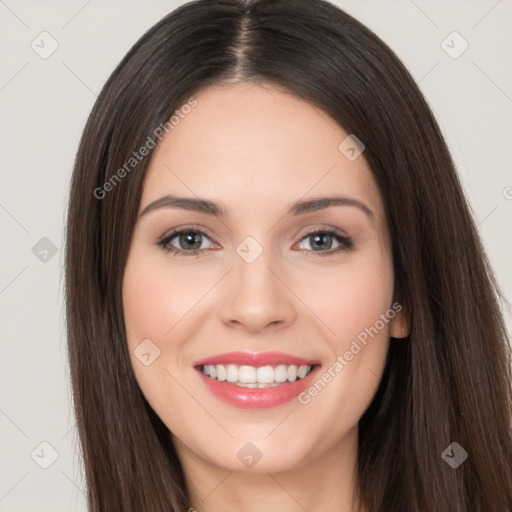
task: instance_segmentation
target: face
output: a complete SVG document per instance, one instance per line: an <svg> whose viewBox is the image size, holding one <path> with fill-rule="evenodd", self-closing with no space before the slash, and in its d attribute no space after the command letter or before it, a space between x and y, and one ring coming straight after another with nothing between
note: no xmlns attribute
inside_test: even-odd
<svg viewBox="0 0 512 512"><path fill-rule="evenodd" d="M194 97L198 103L162 139L151 156L123 282L123 301L129 349L136 378L146 399L170 431L181 457L236 471L284 471L310 464L336 449L350 449L357 441L357 423L375 395L384 366L390 336L405 336L403 313L393 300L394 282L389 236L382 201L369 168L354 142L326 113L296 97L268 86L242 84L210 87Z"/></svg>

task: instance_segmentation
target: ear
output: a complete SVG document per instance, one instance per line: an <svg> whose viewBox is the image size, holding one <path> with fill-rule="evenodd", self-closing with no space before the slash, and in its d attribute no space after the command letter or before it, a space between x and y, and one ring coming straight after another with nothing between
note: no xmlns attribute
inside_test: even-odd
<svg viewBox="0 0 512 512"><path fill-rule="evenodd" d="M396 315L390 320L390 336L394 338L406 338L410 333L410 322L404 309L401 305L399 310L395 309Z"/></svg>

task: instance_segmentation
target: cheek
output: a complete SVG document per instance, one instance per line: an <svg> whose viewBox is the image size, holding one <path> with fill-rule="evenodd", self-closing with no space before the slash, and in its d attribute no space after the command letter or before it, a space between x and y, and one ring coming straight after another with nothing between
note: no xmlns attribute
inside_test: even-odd
<svg viewBox="0 0 512 512"><path fill-rule="evenodd" d="M361 333L365 332L377 323L381 314L385 313L391 305L393 290L388 281L389 270L385 268L374 268L368 267L363 271L359 272L355 271L340 279L338 283L340 291L334 302L335 311L331 311L331 316L336 334L336 343L340 350L346 347L346 343L358 337ZM389 322L382 326L379 321L378 325L386 336L389 331Z"/></svg>
<svg viewBox="0 0 512 512"><path fill-rule="evenodd" d="M162 371L167 365L168 353L166 340L171 336L165 336L177 321L178 303L179 299L173 291L176 287L175 283L170 282L164 271L146 254L135 247L129 255L123 281L123 306L128 346L133 367L137 378L143 389L154 379L162 376ZM140 352L144 353L150 353L149 361L141 361L138 356ZM150 365L145 366L144 362L150 361ZM141 352L142 346L146 348Z"/></svg>
<svg viewBox="0 0 512 512"><path fill-rule="evenodd" d="M327 435L326 442L334 438L355 425L371 402L377 390L385 364L388 347L391 320L395 315L392 305L393 295L393 276L392 263L387 254L375 250L332 274L329 282L323 282L326 287L321 294L319 287L315 287L317 297L311 299L321 306L314 312L329 326L331 332L325 336L330 350L330 362L321 370L316 381L301 397L301 402L318 417L329 416L333 410L335 414L344 413L339 418L332 432Z"/></svg>
<svg viewBox="0 0 512 512"><path fill-rule="evenodd" d="M308 279L309 287L304 281L301 296L307 297L307 302L315 316L321 320L328 329L324 331L330 342L331 347L337 354L341 354L350 348L351 341L377 324L380 338L388 338L390 326L389 320L382 325L380 318L391 307L394 289L392 263L387 253L379 251L373 248L346 261L335 270L331 269L324 273L317 273L315 280Z"/></svg>
<svg viewBox="0 0 512 512"><path fill-rule="evenodd" d="M179 352L179 341L174 338L172 330L175 325L182 327L179 321L187 313L186 305L190 302L188 290L183 290L183 283L177 282L175 277L166 272L161 263L142 251L135 249L130 254L125 271L123 283L123 305L129 353L136 380L147 401L160 417L167 415L171 417L179 413L186 399L178 382L174 378L176 365L174 360ZM170 395L174 400L167 400Z"/></svg>
<svg viewBox="0 0 512 512"><path fill-rule="evenodd" d="M123 285L123 302L126 328L130 347L134 343L140 342L143 338L158 339L171 327L173 304L169 303L175 294L169 293L169 289L163 279L159 281L155 279L152 270L138 271L136 261L132 263L128 262Z"/></svg>
<svg viewBox="0 0 512 512"><path fill-rule="evenodd" d="M146 338L150 338L163 347L171 337L170 331L179 323L182 318L193 316L192 306L203 294L200 277L178 270L171 265L165 264L165 259L146 254L142 251L135 250L128 259L123 282L123 303L126 327L130 348Z"/></svg>

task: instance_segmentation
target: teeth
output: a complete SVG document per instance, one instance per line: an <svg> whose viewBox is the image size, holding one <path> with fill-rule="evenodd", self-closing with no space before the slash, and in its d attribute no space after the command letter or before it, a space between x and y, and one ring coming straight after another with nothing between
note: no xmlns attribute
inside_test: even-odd
<svg viewBox="0 0 512 512"><path fill-rule="evenodd" d="M272 387L288 381L294 382L305 377L311 372L312 365L303 365L298 367L295 365L286 365L282 364L275 367L269 366L256 367L247 365L223 364L216 365L203 365L203 372L205 375L220 381L226 381L243 387L254 388Z"/></svg>
<svg viewBox="0 0 512 512"><path fill-rule="evenodd" d="M257 370L256 375L256 379L258 383L269 384L274 382L274 370L272 366L266 366L262 367L258 367Z"/></svg>
<svg viewBox="0 0 512 512"><path fill-rule="evenodd" d="M301 365L303 366L298 367L297 374L298 378L303 378L308 374L308 370L306 365Z"/></svg>
<svg viewBox="0 0 512 512"><path fill-rule="evenodd" d="M253 367L249 366L241 366L238 370L238 382L243 383L249 384L256 383L257 369ZM259 379L258 382L262 382Z"/></svg>
<svg viewBox="0 0 512 512"><path fill-rule="evenodd" d="M238 381L238 371L237 366L232 364L228 364L226 370L227 378L227 382L231 382L232 383ZM211 366L210 368L210 374L211 372Z"/></svg>
<svg viewBox="0 0 512 512"><path fill-rule="evenodd" d="M227 377L227 373L225 367L222 365L214 366L216 365L208 365L208 369L210 366L215 369L209 371L211 372L215 372L216 370L217 376L217 380L221 381L225 381Z"/></svg>
<svg viewBox="0 0 512 512"><path fill-rule="evenodd" d="M275 381L279 383L285 382L288 378L288 370L286 365L280 365L275 368L274 372L275 376Z"/></svg>

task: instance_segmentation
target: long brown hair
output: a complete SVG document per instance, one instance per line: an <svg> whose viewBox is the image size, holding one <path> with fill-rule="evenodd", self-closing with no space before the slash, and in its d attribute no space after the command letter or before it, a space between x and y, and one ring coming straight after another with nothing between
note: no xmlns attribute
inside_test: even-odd
<svg viewBox="0 0 512 512"><path fill-rule="evenodd" d="M368 511L475 512L512 510L512 442L511 353L499 307L501 296L481 244L450 155L432 113L411 76L388 46L358 21L324 0L197 0L177 8L144 34L118 65L103 88L90 115L79 146L72 179L67 222L65 277L68 347L74 406L86 475L89 510L96 512L186 511L190 505L189 493L179 460L164 425L146 401L135 380L128 353L121 292L125 265L149 155L124 173L119 172L137 149L155 139L155 129L168 121L175 110L204 87L228 80L259 81L283 88L321 108L347 131L365 143L364 155L382 194L391 235L396 289L412 324L409 338L391 341L381 385L359 424L358 491ZM454 470L441 455L455 441L469 454L467 460Z"/></svg>

